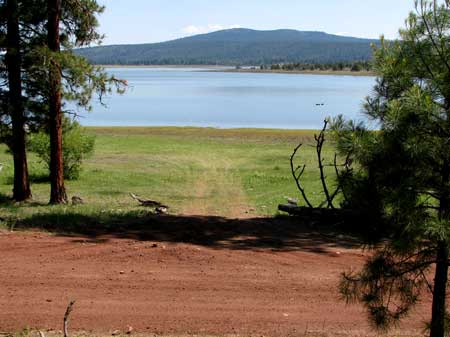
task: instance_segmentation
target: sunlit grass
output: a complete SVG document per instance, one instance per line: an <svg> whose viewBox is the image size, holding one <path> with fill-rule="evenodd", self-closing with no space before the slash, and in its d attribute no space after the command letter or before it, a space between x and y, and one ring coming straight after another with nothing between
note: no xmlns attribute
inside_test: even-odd
<svg viewBox="0 0 450 337"><path fill-rule="evenodd" d="M312 145L314 131L305 130L218 129L206 128L87 128L97 136L94 156L85 162L81 176L77 181L65 181L69 197L76 195L83 198L87 204L76 206L48 206L50 184L45 180L46 172L44 164L32 153L29 157L30 172L33 179L32 186L33 200L20 206L6 201L0 207L1 217L5 219L24 219L37 214L63 214L68 212L101 217L101 214L116 212L143 212L141 208L129 197L130 192L169 204L172 213L181 214L193 200L213 207L215 215L229 216L231 207L238 191L243 197L246 209L254 216L277 214L277 204L285 201L285 196L298 198L299 194L291 177L289 159L293 149L299 142L306 143L298 155L298 162L307 165L304 177L305 188L310 192L311 201L317 204L323 200L318 174L315 149ZM13 168L11 156L3 145L0 149L0 162L5 166L0 175L0 193L5 197L11 197ZM207 180L204 195L197 188L202 179ZM326 147L324 152L328 161L332 160L332 147ZM332 180L332 170L328 168L329 174Z"/></svg>

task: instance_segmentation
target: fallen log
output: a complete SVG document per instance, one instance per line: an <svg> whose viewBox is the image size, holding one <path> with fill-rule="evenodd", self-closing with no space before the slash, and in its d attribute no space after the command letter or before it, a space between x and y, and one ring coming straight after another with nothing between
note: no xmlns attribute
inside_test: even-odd
<svg viewBox="0 0 450 337"><path fill-rule="evenodd" d="M349 219L354 220L363 217L363 212L355 210L350 209L334 208L315 208L311 207L299 206L291 204L281 204L277 207L280 211L296 216L312 217L319 218L332 218L340 220Z"/></svg>

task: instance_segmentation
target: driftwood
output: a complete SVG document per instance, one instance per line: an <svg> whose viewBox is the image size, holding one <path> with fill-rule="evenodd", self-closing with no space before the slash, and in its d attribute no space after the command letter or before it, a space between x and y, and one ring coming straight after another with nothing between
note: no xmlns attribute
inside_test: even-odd
<svg viewBox="0 0 450 337"><path fill-rule="evenodd" d="M157 201L156 201L149 199L144 199L140 198L134 194L132 193L130 193L130 195L133 199L137 201L143 206L148 207L152 207L156 208L156 212L160 214L167 213L167 211L169 208L169 207Z"/></svg>
<svg viewBox="0 0 450 337"><path fill-rule="evenodd" d="M71 301L68 306L65 313L64 318L64 323L63 327L64 337L68 337L68 327L69 317L73 309L73 305L75 304L75 301Z"/></svg>
<svg viewBox="0 0 450 337"><path fill-rule="evenodd" d="M142 206L151 207L164 207L168 208L168 206L166 206L161 203L160 202L149 199L144 199L140 198L134 194L130 192L130 196L135 200L139 202Z"/></svg>

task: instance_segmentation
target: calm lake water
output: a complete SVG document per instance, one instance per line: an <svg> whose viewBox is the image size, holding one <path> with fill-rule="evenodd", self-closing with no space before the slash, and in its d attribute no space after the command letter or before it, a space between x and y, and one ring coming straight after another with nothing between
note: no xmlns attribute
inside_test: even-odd
<svg viewBox="0 0 450 337"><path fill-rule="evenodd" d="M114 94L105 99L106 108L95 102L92 113L82 113L81 124L88 126L192 126L228 128L244 127L267 128L311 129L321 128L324 117L341 114L354 119L362 119L361 109L364 98L370 93L375 82L373 77L278 74L226 73L203 71L199 69L119 68L108 68L108 72L128 81L129 85L127 92L123 95Z"/></svg>

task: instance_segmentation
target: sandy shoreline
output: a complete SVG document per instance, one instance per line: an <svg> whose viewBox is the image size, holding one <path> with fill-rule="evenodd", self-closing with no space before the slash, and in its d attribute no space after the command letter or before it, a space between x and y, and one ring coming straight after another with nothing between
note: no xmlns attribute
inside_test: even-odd
<svg viewBox="0 0 450 337"><path fill-rule="evenodd" d="M197 69L210 72L240 73L270 74L276 74L305 75L303 74L312 75L321 75L344 76L376 76L375 72L363 71L358 71L358 72L346 70L341 71L323 70L306 70L302 71L296 70L291 71L279 70L274 70L264 69L266 70L243 68L245 69L237 69L231 66L217 65L99 65L105 68L139 68L156 69L160 68L167 69Z"/></svg>

